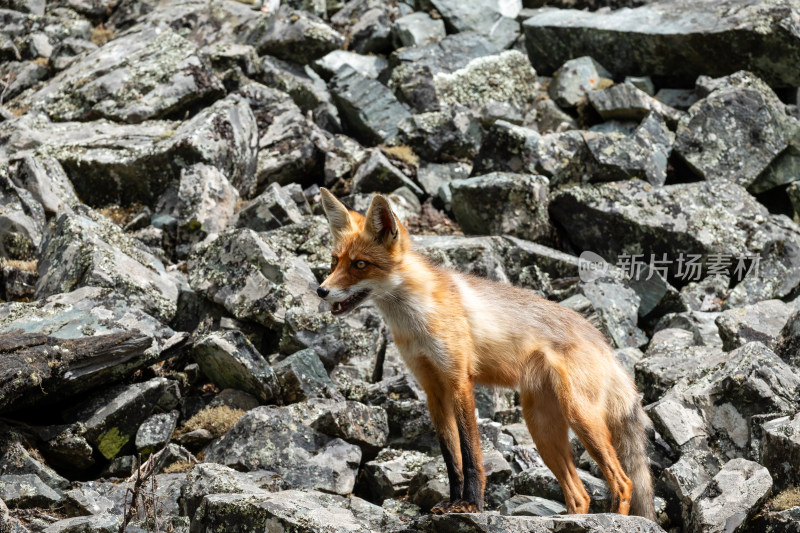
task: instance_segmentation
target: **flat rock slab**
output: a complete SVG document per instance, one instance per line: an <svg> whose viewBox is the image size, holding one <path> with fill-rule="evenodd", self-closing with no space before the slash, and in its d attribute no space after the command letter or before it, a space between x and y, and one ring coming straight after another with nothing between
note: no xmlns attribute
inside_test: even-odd
<svg viewBox="0 0 800 533"><path fill-rule="evenodd" d="M43 110L53 119L59 121L89 120L101 118L130 123L137 123L149 119L166 117L181 112L189 107L224 95L225 89L209 64L197 54L195 45L171 30L146 27L142 30L129 33L78 59L29 98L34 107Z"/></svg>
<svg viewBox="0 0 800 533"><path fill-rule="evenodd" d="M412 524L406 531L448 533L543 533L555 531L568 531L572 533L608 533L613 532L626 533L634 531L641 533L660 533L664 530L653 522L644 518L632 516L623 516L615 514L599 514L541 517L507 516L483 513L479 514L467 514L431 515L422 517Z"/></svg>
<svg viewBox="0 0 800 533"><path fill-rule="evenodd" d="M567 60L582 55L590 55L616 75L650 75L683 86L690 85L700 75L723 76L742 69L750 70L774 87L795 87L800 85L800 71L796 67L800 59L800 11L794 1L782 0L767 3L751 0L660 0L638 8L596 12L545 8L537 10L523 24L529 56L536 70L544 74L552 73Z"/></svg>
<svg viewBox="0 0 800 533"><path fill-rule="evenodd" d="M398 530L401 524L398 518L381 508L354 496L347 498L313 491L305 492L290 490L272 494L219 494L207 496L202 502L191 523L190 533L215 533L249 531L324 531L328 533L349 533Z"/></svg>

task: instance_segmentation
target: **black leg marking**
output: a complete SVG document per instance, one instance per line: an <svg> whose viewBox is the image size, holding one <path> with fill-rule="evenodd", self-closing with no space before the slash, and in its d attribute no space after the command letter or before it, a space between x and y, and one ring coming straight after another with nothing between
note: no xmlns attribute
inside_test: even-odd
<svg viewBox="0 0 800 533"><path fill-rule="evenodd" d="M449 482L450 492L450 501L454 502L462 498L463 486L464 480L462 472L456 468L454 461L452 452L444 440L440 435L439 442L443 458L446 464Z"/></svg>
<svg viewBox="0 0 800 533"><path fill-rule="evenodd" d="M462 498L468 502L476 504L479 510L483 511L483 497L482 484L478 474L481 470L477 464L477 453L476 446L480 446L479 442L473 442L471 436L470 425L467 419L468 415L473 417L472 424L476 425L473 413L465 413L462 409L458 409L457 423L461 450L462 465L464 480Z"/></svg>

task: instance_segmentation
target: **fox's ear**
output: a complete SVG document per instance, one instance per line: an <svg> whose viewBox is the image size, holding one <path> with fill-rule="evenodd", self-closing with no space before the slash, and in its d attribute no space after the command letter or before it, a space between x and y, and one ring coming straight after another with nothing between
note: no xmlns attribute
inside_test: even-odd
<svg viewBox="0 0 800 533"><path fill-rule="evenodd" d="M375 195L365 216L366 222L365 229L375 236L376 239L387 245L391 245L399 239L399 223L397 217L393 212L390 204L387 198L381 195Z"/></svg>
<svg viewBox="0 0 800 533"><path fill-rule="evenodd" d="M351 220L347 207L343 204L326 188L321 188L321 198L323 209L329 222L331 232L334 242L339 240L343 235L351 229Z"/></svg>

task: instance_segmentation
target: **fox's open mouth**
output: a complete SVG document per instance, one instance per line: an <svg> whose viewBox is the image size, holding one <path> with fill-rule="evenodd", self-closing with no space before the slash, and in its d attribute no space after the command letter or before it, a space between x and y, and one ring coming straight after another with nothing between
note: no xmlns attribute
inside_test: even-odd
<svg viewBox="0 0 800 533"><path fill-rule="evenodd" d="M370 291L368 289L355 294L343 301L334 303L331 304L331 310L332 314L337 315L344 313L353 309L369 295Z"/></svg>

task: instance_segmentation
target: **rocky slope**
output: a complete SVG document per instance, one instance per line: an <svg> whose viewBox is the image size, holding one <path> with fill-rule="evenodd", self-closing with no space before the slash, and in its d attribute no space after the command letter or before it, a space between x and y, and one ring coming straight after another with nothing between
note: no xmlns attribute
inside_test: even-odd
<svg viewBox="0 0 800 533"><path fill-rule="evenodd" d="M601 531L798 532L800 512L800 121L800 3L784 0L542 1L283 0L256 5L232 0L0 0L0 531L282 531ZM371 306L336 319L313 292L328 271L330 238L319 204L319 186L327 186L356 210L365 210L373 192L387 193L415 235L416 246L437 263L523 286L585 314L606 334L637 383L654 426L648 448L656 487L658 522L607 514L565 516L562 493L531 442L513 391L476 388L487 482L485 514L429 516L428 509L447 495L446 474L420 388L407 373L383 321ZM575 457L597 514L608 508L608 490L591 458L573 438Z"/></svg>

